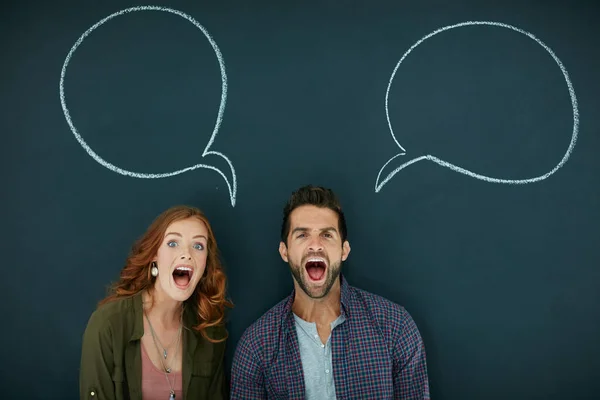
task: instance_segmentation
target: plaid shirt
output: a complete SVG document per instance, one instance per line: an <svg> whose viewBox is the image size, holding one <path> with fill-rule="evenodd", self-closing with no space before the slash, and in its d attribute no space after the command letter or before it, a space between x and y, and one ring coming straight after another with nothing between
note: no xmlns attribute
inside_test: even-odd
<svg viewBox="0 0 600 400"><path fill-rule="evenodd" d="M346 320L331 331L332 360L336 399L341 400L370 399L430 399L425 350L423 342L415 322L404 308L384 298L349 285L341 274L341 311ZM304 379L294 319L291 311L294 295L293 291L290 295L272 308L246 329L237 346L233 359L231 381L231 399L303 399L305 395Z"/></svg>

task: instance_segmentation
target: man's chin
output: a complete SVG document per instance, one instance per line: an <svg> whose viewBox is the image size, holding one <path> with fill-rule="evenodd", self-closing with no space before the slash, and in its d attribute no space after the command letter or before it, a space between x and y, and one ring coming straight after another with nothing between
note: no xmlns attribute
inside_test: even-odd
<svg viewBox="0 0 600 400"><path fill-rule="evenodd" d="M316 300L326 297L329 293L340 273L333 269L334 277L328 275L332 272L327 271L325 276L320 281L313 281L306 275L303 272L300 268L295 268L290 264L292 275L297 284L304 293L309 297Z"/></svg>
<svg viewBox="0 0 600 400"><path fill-rule="evenodd" d="M327 291L315 292L306 293L311 299L318 300L325 298L329 293L328 289Z"/></svg>
<svg viewBox="0 0 600 400"><path fill-rule="evenodd" d="M316 299L320 299L326 296L330 291L332 286L333 286L331 282L327 279L323 281L317 283L303 280L301 287L305 294L311 298Z"/></svg>

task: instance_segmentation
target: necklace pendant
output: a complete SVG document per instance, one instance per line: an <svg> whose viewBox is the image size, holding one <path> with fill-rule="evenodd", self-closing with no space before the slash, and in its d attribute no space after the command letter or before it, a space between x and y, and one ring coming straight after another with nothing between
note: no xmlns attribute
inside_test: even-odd
<svg viewBox="0 0 600 400"><path fill-rule="evenodd" d="M174 391L171 391L170 394L169 400L173 400L175 399L175 395Z"/></svg>
<svg viewBox="0 0 600 400"><path fill-rule="evenodd" d="M166 360L167 356L167 351L165 348L163 351L163 356Z"/></svg>

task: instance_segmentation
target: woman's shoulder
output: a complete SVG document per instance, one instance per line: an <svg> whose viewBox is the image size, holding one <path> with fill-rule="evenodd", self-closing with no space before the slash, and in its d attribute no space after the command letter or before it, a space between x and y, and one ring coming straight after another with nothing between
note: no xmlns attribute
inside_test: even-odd
<svg viewBox="0 0 600 400"><path fill-rule="evenodd" d="M138 296L131 296L133 297L120 298L112 300L97 307L92 313L89 318L86 330L101 331L105 331L112 328L121 327L127 324L123 322L131 319L135 312L135 304Z"/></svg>
<svg viewBox="0 0 600 400"><path fill-rule="evenodd" d="M220 324L218 325L210 326L206 328L206 335L209 337L213 340L217 340L221 342L223 342L227 339L228 335L228 331L225 325L226 324Z"/></svg>
<svg viewBox="0 0 600 400"><path fill-rule="evenodd" d="M212 325L201 324L205 325L202 329L198 329L202 321L196 307L192 305L187 304L184 313L184 326L195 332L196 336L204 338L202 331L211 339L220 341L228 336L228 332L224 323Z"/></svg>
<svg viewBox="0 0 600 400"><path fill-rule="evenodd" d="M223 324L207 326L200 327L197 321L196 323L184 326L194 333L197 339L209 345L219 345L225 342L228 337L228 331L225 325Z"/></svg>

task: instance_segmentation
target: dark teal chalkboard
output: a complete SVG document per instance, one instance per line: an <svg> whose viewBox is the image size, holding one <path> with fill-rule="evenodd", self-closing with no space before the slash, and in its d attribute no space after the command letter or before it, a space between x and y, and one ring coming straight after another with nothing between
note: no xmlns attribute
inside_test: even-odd
<svg viewBox="0 0 600 400"><path fill-rule="evenodd" d="M418 324L425 341L433 399L597 399L600 393L600 100L599 5L591 1L568 2L380 1L362 2L205 2L39 1L5 2L0 11L0 120L3 191L2 259L4 267L0 287L4 308L1 386L4 398L77 399L81 336L90 313L119 273L131 245L156 215L171 205L186 203L202 208L212 221L229 278L229 294L236 306L229 315L228 368L242 330L292 290L291 275L277 252L283 204L294 189L308 183L329 186L339 194L346 211L352 252L343 270L351 283L404 305Z"/></svg>

